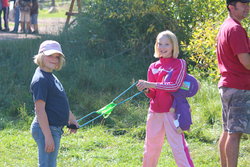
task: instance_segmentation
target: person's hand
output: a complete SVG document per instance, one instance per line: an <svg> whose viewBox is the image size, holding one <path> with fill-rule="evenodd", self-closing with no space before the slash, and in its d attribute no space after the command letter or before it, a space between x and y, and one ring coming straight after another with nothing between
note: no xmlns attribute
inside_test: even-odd
<svg viewBox="0 0 250 167"><path fill-rule="evenodd" d="M138 87L136 88L140 91L144 91L143 90L148 88L152 88L155 86L153 84L147 81L143 80L139 80L136 86Z"/></svg>
<svg viewBox="0 0 250 167"><path fill-rule="evenodd" d="M71 121L68 122L70 126L72 124L75 125L78 129L79 127L79 125L76 120ZM73 129L69 128L69 132L72 133L76 133L77 131L77 129Z"/></svg>
<svg viewBox="0 0 250 167"><path fill-rule="evenodd" d="M45 152L48 152L49 153L54 151L55 147L54 140L52 136L53 135L48 135L50 136L45 136Z"/></svg>

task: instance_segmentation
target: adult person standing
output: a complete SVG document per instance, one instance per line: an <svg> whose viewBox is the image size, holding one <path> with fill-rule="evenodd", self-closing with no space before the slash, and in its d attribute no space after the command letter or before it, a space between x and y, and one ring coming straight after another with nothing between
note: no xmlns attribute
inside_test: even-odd
<svg viewBox="0 0 250 167"><path fill-rule="evenodd" d="M3 6L2 5L2 1L0 0L0 31L2 31L2 25L1 21L2 19L2 15L1 17Z"/></svg>
<svg viewBox="0 0 250 167"><path fill-rule="evenodd" d="M0 10L0 18L1 18L1 16L3 11L4 26L6 28L2 29L2 26L1 19L0 20L0 30L8 32L9 30L9 25L8 21L9 17L9 4L8 0L2 0L2 10Z"/></svg>
<svg viewBox="0 0 250 167"><path fill-rule="evenodd" d="M237 167L238 158L240 141L242 134L245 133L250 134L250 63L250 39L248 38L246 30L242 27L241 22L243 19L247 18L250 9L249 4L250 0L226 0L229 16L221 26L217 38L217 51L218 65L221 76L218 85L221 97L222 106L223 128L224 128L219 141L220 157L222 167Z"/></svg>
<svg viewBox="0 0 250 167"><path fill-rule="evenodd" d="M18 32L19 26L20 13L20 9L16 2L16 0L12 0L14 1L14 29L10 32L17 33Z"/></svg>
<svg viewBox="0 0 250 167"><path fill-rule="evenodd" d="M26 33L28 31L28 33L32 33L27 30L29 30L30 26L30 12L32 5L32 1L30 0L17 0L17 6L19 6L20 10L20 19L21 31L22 33Z"/></svg>
<svg viewBox="0 0 250 167"><path fill-rule="evenodd" d="M38 0L32 0L32 5L30 13L30 20L31 18L30 23L31 27L28 29L30 29L30 30L33 34L37 34L39 33L38 30L38 19L37 21L38 17L38 11L39 7ZM32 26L33 27L33 31L32 32L31 28Z"/></svg>
<svg viewBox="0 0 250 167"><path fill-rule="evenodd" d="M0 14L2 11L2 1L0 1ZM1 20L1 16L0 18ZM2 30L1 28L0 30Z"/></svg>

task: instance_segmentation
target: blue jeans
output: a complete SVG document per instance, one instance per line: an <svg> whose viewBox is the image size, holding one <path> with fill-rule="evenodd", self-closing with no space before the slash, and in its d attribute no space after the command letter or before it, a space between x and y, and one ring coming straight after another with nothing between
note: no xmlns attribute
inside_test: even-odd
<svg viewBox="0 0 250 167"><path fill-rule="evenodd" d="M19 22L20 14L20 10L19 6L18 6L14 8L15 12L15 18L14 22L15 20L14 31L16 31L17 33L19 26Z"/></svg>
<svg viewBox="0 0 250 167"><path fill-rule="evenodd" d="M30 19L30 23L34 25L34 24L38 24L37 17L38 19L38 14L32 14Z"/></svg>
<svg viewBox="0 0 250 167"><path fill-rule="evenodd" d="M8 20L9 14L9 7L3 7L0 11L0 18L2 18L1 14L2 16L2 12L3 10L3 15L4 25L5 29L9 29L9 24ZM0 19L0 29L2 29L2 22Z"/></svg>
<svg viewBox="0 0 250 167"><path fill-rule="evenodd" d="M54 152L49 153L45 152L45 138L39 124L35 122L31 124L31 130L32 136L37 144L38 148L38 151L39 167L56 167L57 157L59 149L61 136L63 134L62 127L50 126L50 129L54 140L55 146Z"/></svg>

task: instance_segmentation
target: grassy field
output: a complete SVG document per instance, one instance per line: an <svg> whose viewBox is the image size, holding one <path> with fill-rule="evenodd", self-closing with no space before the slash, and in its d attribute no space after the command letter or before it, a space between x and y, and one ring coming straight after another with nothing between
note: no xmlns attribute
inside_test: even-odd
<svg viewBox="0 0 250 167"><path fill-rule="evenodd" d="M132 132L128 132L127 134L118 136L114 135L115 130L109 129L102 126L97 126L85 129L81 129L76 135L69 135L66 131L61 141L61 146L58 161L58 167L78 167L78 166L95 167L105 166L112 167L126 167L130 166L137 167L141 166L142 155L143 151L143 140L138 139ZM0 150L1 155L0 160L0 166L9 167L29 167L36 166L37 158L36 146L28 130L7 129L0 131L0 137L1 141ZM216 142L209 143L193 140L188 140L191 155L194 161L195 166L202 167L219 167L219 160L217 146ZM165 141L158 166L176 167L175 163L169 146ZM250 142L248 140L244 139L241 145L241 151L239 161L239 167L245 167L250 165L248 158L250 154L249 146Z"/></svg>
<svg viewBox="0 0 250 167"><path fill-rule="evenodd" d="M43 8L39 10L39 14L38 16L39 18L37 19L53 18L66 18L66 14L65 13L69 11L70 3L71 2L68 2L64 4L57 5L56 10L57 8L57 12L50 13L48 12L50 8L48 7ZM75 6L74 10L76 8Z"/></svg>
<svg viewBox="0 0 250 167"><path fill-rule="evenodd" d="M58 161L58 167L77 167L79 166L94 167L106 166L111 167L137 167L141 166L143 151L143 147L145 132L145 122L140 121L140 125L133 126L126 128L116 128L111 126L107 126L104 122L102 124L89 126L79 130L77 134L70 135L66 129L61 141L61 146ZM202 83L202 90L193 98L189 99L193 110L193 121L192 130L186 134L187 139L191 153L195 166L202 167L219 167L219 156L217 146L218 139L221 131L220 114L220 102L218 98L217 88L213 85L206 83ZM16 122L10 122L8 126L0 131L0 166L15 167L27 167L36 166L37 160L37 156L36 145L31 136L29 130L29 123L20 120ZM249 147L250 141L248 136L243 136L240 153L239 162L239 167L245 167L250 166L248 159L250 155L250 149ZM159 162L159 167L167 166L168 167L176 167L175 162L172 155L171 150L167 142L165 141ZM145 112L141 115L145 121L146 115L146 108L142 107ZM113 119L112 115L107 119ZM213 125L208 122L214 121ZM139 106L138 110L141 110ZM116 109L114 112L118 112Z"/></svg>

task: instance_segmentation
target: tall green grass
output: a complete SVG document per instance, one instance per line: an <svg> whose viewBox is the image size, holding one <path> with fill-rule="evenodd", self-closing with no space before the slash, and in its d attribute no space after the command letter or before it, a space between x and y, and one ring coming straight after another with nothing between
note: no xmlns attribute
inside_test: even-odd
<svg viewBox="0 0 250 167"><path fill-rule="evenodd" d="M58 162L58 167L65 167L69 166L74 167L80 166L95 167L103 166L114 167L141 166L143 154L143 147L145 135L145 125L148 105L148 101L146 97L141 97L118 107L114 110L110 117L105 120L100 120L93 124L79 130L77 134L69 135L66 129L62 139ZM192 112L193 124L190 132L185 132L191 153L195 166L204 167L215 167L219 166L219 156L217 146L219 137L221 130L220 102L217 88L215 84L202 81L201 83L202 87L197 95L189 99L190 104L192 108ZM31 136L28 123L22 123L19 119L19 124L13 124L0 131L0 166L12 167L17 166L23 167L30 166L36 166L37 158L36 145ZM245 167L250 165L248 158L250 155L249 143L250 144L249 136L244 135L241 144L239 160L239 167ZM159 167L167 166L168 167L176 167L170 147L166 141L165 141L159 161ZM104 96L99 96L98 102ZM107 99L114 95L107 95Z"/></svg>

